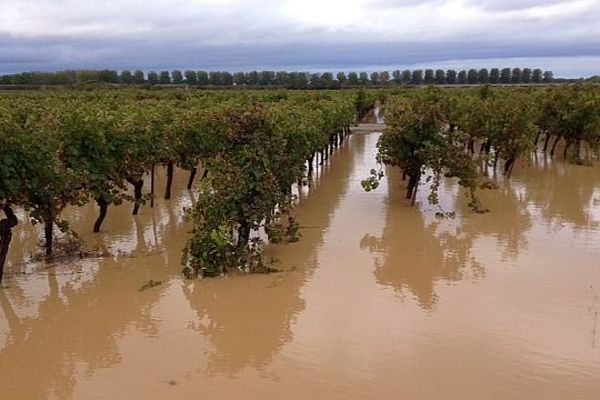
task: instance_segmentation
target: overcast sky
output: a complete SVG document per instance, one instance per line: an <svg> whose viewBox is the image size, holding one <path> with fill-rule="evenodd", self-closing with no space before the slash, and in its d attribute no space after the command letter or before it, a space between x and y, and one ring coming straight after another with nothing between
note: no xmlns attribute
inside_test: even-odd
<svg viewBox="0 0 600 400"><path fill-rule="evenodd" d="M600 0L237 0L0 0L0 73L28 70L52 70L68 68L163 69L249 70L256 69L317 70L368 70L382 68L391 69L415 66L454 67L527 66L551 69L559 76L573 77L600 74Z"/></svg>

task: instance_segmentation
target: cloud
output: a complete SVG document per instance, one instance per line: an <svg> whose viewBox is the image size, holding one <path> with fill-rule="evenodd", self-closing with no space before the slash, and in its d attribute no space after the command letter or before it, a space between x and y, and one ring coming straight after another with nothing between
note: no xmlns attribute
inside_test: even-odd
<svg viewBox="0 0 600 400"><path fill-rule="evenodd" d="M530 8L554 6L557 5L569 5L572 3L577 3L579 0L507 0L503 1L493 0L470 0L466 2L472 6L486 10L495 11L507 11L522 10Z"/></svg>
<svg viewBox="0 0 600 400"><path fill-rule="evenodd" d="M427 0L423 1L365 0L131 0L125 2L118 0L3 0L0 4L0 73L27 69L46 70L61 68L192 68L250 69L266 66L277 67L302 66L327 67L418 63L448 60L508 57L581 56L600 54L600 0Z"/></svg>

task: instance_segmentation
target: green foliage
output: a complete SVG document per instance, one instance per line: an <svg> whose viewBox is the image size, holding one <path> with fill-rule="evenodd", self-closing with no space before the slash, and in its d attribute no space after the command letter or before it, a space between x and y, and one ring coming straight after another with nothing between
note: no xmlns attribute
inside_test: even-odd
<svg viewBox="0 0 600 400"><path fill-rule="evenodd" d="M194 228L184 254L187 275L200 274L204 276L214 276L235 269L252 272L268 271L260 255L263 243L259 237L251 234L263 228L271 242L278 242L282 240L295 241L298 237L298 225L289 214L292 204L291 185L303 177L305 172L305 160L329 143L332 131L351 122L354 117L353 103L344 98L339 98L335 101L325 98L317 98L273 104L273 108L256 105L218 108L214 110L207 117L205 131L213 145L213 153L204 157L203 162L210 171L209 177L200 185L197 202L190 215Z"/></svg>
<svg viewBox="0 0 600 400"><path fill-rule="evenodd" d="M201 165L210 172L198 187L198 201L189 216L193 224L191 238L183 254L188 273L215 276L237 268L246 271L269 271L261 259L263 241L298 240L298 224L291 215L291 185L306 178L306 162L314 159L316 153L327 153L352 123L379 101L385 101L387 129L379 141L378 162L402 168L410 179L407 195L413 196L422 178L430 188L429 201L438 203L437 189L443 176L456 178L468 191L473 209L483 211L476 198L477 189L494 187L482 175L488 167L502 161L508 178L518 157L533 149L536 136L541 130L563 138L570 144L572 162L589 164L579 153L585 142L593 149L600 147L599 91L594 85L514 89L487 87L443 91L438 89L381 91L368 90L303 92L274 90L270 91L97 90L6 93L0 98L0 201L28 209L33 221L68 230L68 224L60 216L64 207L102 200L107 205L131 200L127 182L137 182L157 164L167 163L191 170ZM248 74L239 82L279 82L286 78L282 73ZM367 192L378 187L384 172L375 170L361 183ZM186 77L202 84L210 78L207 74L186 72ZM220 73L215 79L235 79L230 74ZM157 74L148 73L149 82L158 82ZM131 79L144 79L136 70ZM404 73L397 72L394 79L403 80ZM475 142L481 145L481 152L473 151ZM330 81L334 77L321 75L318 79ZM383 82L388 79L381 73L377 79ZM348 74L348 85L355 78Z"/></svg>
<svg viewBox="0 0 600 400"><path fill-rule="evenodd" d="M585 84L578 84L569 86L550 88L543 92L541 96L541 103L538 124L544 131L551 135L564 138L568 147L574 149L569 159L577 164L586 164L588 160L583 160L581 150L584 142L589 144L592 149L597 150L600 146L600 95L595 85Z"/></svg>
<svg viewBox="0 0 600 400"><path fill-rule="evenodd" d="M407 197L411 197L418 184L421 176L431 172L429 201L434 204L438 204L437 191L441 177L458 177L460 185L469 188L473 207L478 205L475 191L477 183L476 163L464 151L466 136L459 131L449 129L449 119L445 112L447 108L446 100L439 90L430 89L411 99L399 99L388 107L386 114L387 129L379 140L377 161L385 164L400 167L410 178ZM362 184L366 189L371 190L377 177L372 170L372 177Z"/></svg>
<svg viewBox="0 0 600 400"><path fill-rule="evenodd" d="M369 192L378 188L380 184L381 179L384 177L384 172L381 170L377 171L376 169L371 169L370 172L370 176L367 178L361 181L361 185L366 192Z"/></svg>

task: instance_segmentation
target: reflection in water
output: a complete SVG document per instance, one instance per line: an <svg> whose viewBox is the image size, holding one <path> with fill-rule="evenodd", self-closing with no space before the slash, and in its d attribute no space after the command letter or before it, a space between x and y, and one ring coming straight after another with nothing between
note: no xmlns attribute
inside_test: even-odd
<svg viewBox="0 0 600 400"><path fill-rule="evenodd" d="M68 211L66 217L89 246L107 249L115 256L53 264L23 263L38 244L39 232L24 222L15 232L5 289L0 290L0 386L3 399L186 399L201 396L213 399L313 398L502 399L511 398L595 399L600 391L600 350L594 330L600 284L600 170L539 159L518 167L510 181L500 183L500 189L482 193L482 200L492 212L483 216L469 212L465 195L453 181L444 181L439 191L444 210L457 212L455 219L435 219L437 208L427 205L425 190L421 190L417 206L411 208L403 198L399 174L391 169L379 190L365 194L359 183L373 166L377 134L354 135L322 168L317 169L311 186L300 189L300 203L295 212L303 228L301 242L267 247L267 256L279 259L284 272L269 275L237 276L201 281L184 281L181 276L180 255L188 233L182 210L193 202L193 194L185 189L188 174L176 172L173 201L157 200L154 210L145 205L136 219L131 216L131 205L112 208L99 236L90 232L97 213L92 205ZM139 288L150 280L163 281L160 286L140 292ZM161 170L156 183L161 193L165 178Z"/></svg>
<svg viewBox="0 0 600 400"><path fill-rule="evenodd" d="M546 222L559 228L566 224L572 225L575 230L582 230L598 228L600 224L600 175L597 167L576 166L562 162L556 162L542 156L542 160L534 164L534 168L529 167L523 170L517 180L525 185L524 190L527 201L533 206L538 209Z"/></svg>
<svg viewBox="0 0 600 400"><path fill-rule="evenodd" d="M485 204L493 209L493 213L474 216L464 201L458 201L463 194L454 182L446 181L439 188L442 209L456 210L456 217L451 220L435 219L435 208L427 204L427 190L419 191L419 207L408 207L404 197L405 189L397 183L402 181L398 169L389 168L386 173L391 184L387 184L385 223L381 236L366 234L360 242L360 247L372 251L375 255L376 269L374 273L378 282L396 289L401 293L405 290L412 292L421 307L431 311L439 299L435 291L436 282L441 281L448 283L467 279L475 280L485 275L484 260L478 260L472 251L475 241L483 237L495 238L497 250L503 261L515 260L521 252L527 250L527 233L531 226L531 217L527 209L527 205L511 182L503 182L498 190L482 194Z"/></svg>
<svg viewBox="0 0 600 400"><path fill-rule="evenodd" d="M220 282L209 282L196 285L191 288L183 288L191 306L198 312L198 321L192 326L203 335L208 337L215 349L209 353L207 369L208 373L224 373L233 377L245 368L251 368L263 371L285 343L292 339L291 324L294 316L304 308L304 303L298 296L297 288L301 281L298 276L287 277L294 282L274 279L274 283L269 286L261 279L246 278L240 279L232 278L224 284Z"/></svg>
<svg viewBox="0 0 600 400"><path fill-rule="evenodd" d="M48 398L69 399L76 384L75 376L80 372L87 376L100 368L108 368L120 362L117 340L132 326L145 335L156 335L160 322L151 317L152 306L161 297L162 287L141 294L137 289L150 279L156 278L156 270L143 268L146 260L151 261L155 266L166 265L169 254L174 257L181 253L176 247L168 248L169 240L177 240L181 235L166 230L181 227L181 218L175 215L173 207L168 207L163 203L154 210L147 210L145 218L131 216L129 206L109 208L110 217L104 229L113 231L95 236L85 231L91 229L97 213L93 207L69 210L67 217L90 245L106 246L114 252L124 252L124 257L83 260L65 264L17 263L18 257L22 257L26 243L33 247L31 238L38 234L37 230L24 223L20 225L19 234L11 249L11 259L18 272L24 273L21 279L12 280L7 288L0 291L0 304L7 325L0 320L0 339L4 329L5 337L4 346L0 348L0 380L3 393L16 393L15 398L29 399ZM166 215L159 224L157 238L162 249L158 257L150 257L157 246L149 240L144 230L156 229L153 212Z"/></svg>
<svg viewBox="0 0 600 400"><path fill-rule="evenodd" d="M82 367L85 374L90 374L99 368L108 368L121 360L115 343L131 323L146 333L154 332L159 321L153 321L149 316L150 305L161 295L158 290L147 296L139 296L135 289L137 282L143 281L145 272L140 270L124 272L118 280L110 279L111 295L98 290L94 290L94 286L103 286L111 265L101 265L96 274L77 288L69 283L61 284L55 271L46 273L49 294L36 305L37 309L35 315L22 317L10 300L11 290L0 292L0 303L8 325L8 334L6 343L0 352L0 362L4 393L19 393L13 398L32 399L52 397L63 399L69 398L74 387L76 374ZM36 284L42 284L38 279Z"/></svg>

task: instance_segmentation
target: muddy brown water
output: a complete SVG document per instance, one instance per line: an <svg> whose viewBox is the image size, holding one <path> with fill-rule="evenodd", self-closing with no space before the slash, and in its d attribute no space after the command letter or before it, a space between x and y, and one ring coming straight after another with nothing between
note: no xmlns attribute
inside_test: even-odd
<svg viewBox="0 0 600 400"><path fill-rule="evenodd" d="M453 182L445 182L440 189L443 208L457 212L455 219L435 219L436 208L427 204L423 189L414 208L402 200L403 186L393 170L376 192L364 193L359 183L372 167L378 133L353 135L318 173L310 189L303 189L296 213L303 227L301 242L269 248L268 256L280 259L284 272L270 275L242 276L190 282L181 277L180 254L188 233L182 210L191 204L193 195L184 188L188 176L177 172L173 200L143 207L140 217L132 218L130 204L111 209L101 234L90 233L97 212L93 206L69 210L66 215L88 244L109 249L115 256L50 264L23 262L36 247L39 234L25 223L16 230L4 289L0 289L0 398L5 399L352 399L600 399L600 169L554 162L541 156L520 162L510 182L501 182L500 189L481 194L491 213L479 216L468 211L464 195ZM151 279L164 282L140 293L139 288ZM156 185L161 191L165 181L161 174Z"/></svg>

